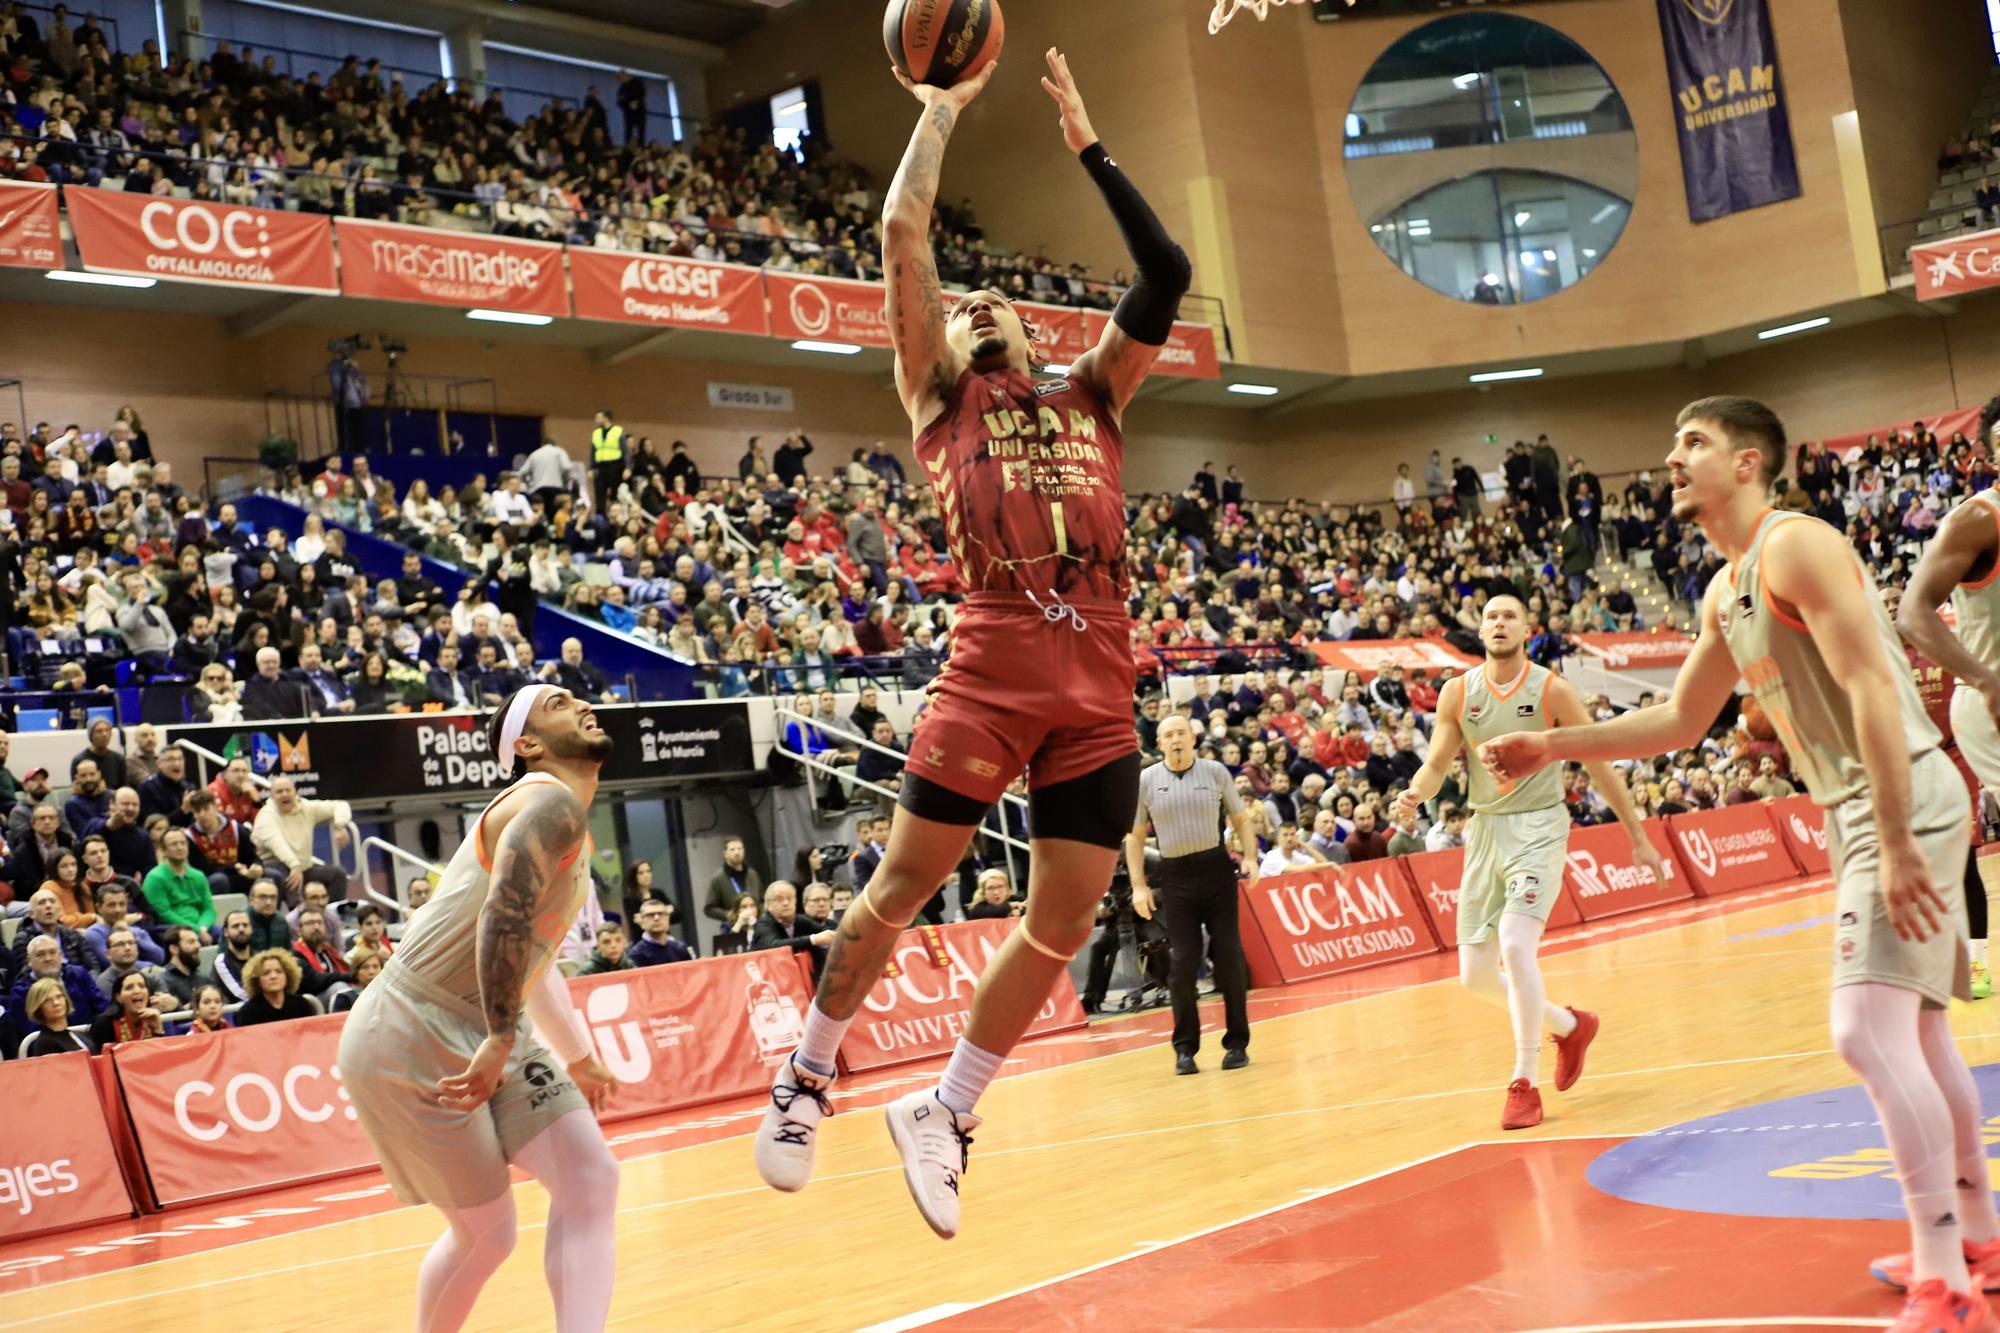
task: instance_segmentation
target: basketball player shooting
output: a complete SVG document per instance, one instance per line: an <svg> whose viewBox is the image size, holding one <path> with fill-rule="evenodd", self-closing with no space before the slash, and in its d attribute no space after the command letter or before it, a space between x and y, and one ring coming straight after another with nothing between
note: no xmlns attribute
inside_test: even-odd
<svg viewBox="0 0 2000 1333"><path fill-rule="evenodd" d="M1471 993L1510 1011L1516 1056L1500 1119L1503 1131L1540 1125L1543 1109L1537 1083L1543 1027L1552 1032L1558 1052L1556 1089L1567 1092L1582 1075L1587 1050L1600 1028L1593 1012L1549 1004L1537 957L1540 941L1562 886L1571 823L1557 768L1518 783L1498 783L1469 754L1470 820L1457 922L1461 982ZM1525 604L1515 595L1502 592L1486 600L1480 632L1486 655L1481 667L1448 683L1440 695L1427 760L1394 804L1395 821L1407 826L1420 805L1436 797L1456 756L1500 735L1584 725L1590 716L1571 683L1527 658L1528 624ZM1664 883L1665 866L1645 833L1623 780L1608 762L1592 762L1587 770L1631 840L1634 863Z"/></svg>
<svg viewBox="0 0 2000 1333"><path fill-rule="evenodd" d="M888 1125L919 1212L940 1237L956 1235L976 1102L1088 936L1136 806L1139 765L1131 711L1135 670L1128 643L1121 416L1169 335L1191 273L1185 256L1096 137L1064 57L1051 48L1043 87L1057 104L1064 141L1103 194L1132 255L1136 276L1101 338L1062 378L1035 380L1033 332L1001 292L972 291L947 315L927 234L944 150L961 114L992 77L993 66L948 89L895 76L924 106L884 207L885 261L898 390L913 426L913 450L937 496L954 557L971 590L954 628L951 658L915 731L885 860L842 920L798 1049L779 1072L754 1150L759 1172L772 1187L792 1192L807 1184L841 1039L902 931L958 863L986 810L1025 767L1029 775L1032 865L1026 913L980 980L968 1025L937 1088L912 1093L888 1108Z"/></svg>
<svg viewBox="0 0 2000 1333"><path fill-rule="evenodd" d="M550 1193L544 1260L560 1333L601 1331L608 1315L615 1264L615 1209L618 1169L594 1117L617 1083L597 1058L554 962L555 951L590 891L584 818L612 744L587 706L554 685L531 685L513 694L488 724L493 754L513 757L513 781L480 815L376 983L362 993L343 1032L338 1058L351 1102L400 1201L436 1205L449 1223L419 1270L417 1327L420 1333L447 1333L463 1326L484 1283L511 1251L516 1235L509 1163L537 1177ZM529 1024L554 1048L543 1050Z"/></svg>
<svg viewBox="0 0 2000 1333"><path fill-rule="evenodd" d="M1740 672L1769 717L1813 800L1822 807L1837 890L1832 1012L1833 1046L1860 1078L1878 1114L1902 1186L1913 1234L1913 1252L1876 1263L1906 1273L1911 1296L1892 1333L1992 1333L1996 1321L1968 1271L2000 1236L1988 1175L1977 1089L1946 1023L1948 1001L1969 995L1963 902L1956 890L1969 841L1967 794L1920 702L1899 642L1866 570L1839 531L1813 517L1771 510L1765 499L1784 462L1785 428L1770 408L1746 398L1699 399L1682 410L1668 461L1674 518L1694 522L1728 562L1703 595L1701 631L1666 703L1599 724L1497 737L1479 748L1486 771L1502 781L1525 781L1550 762L1658 754L1697 745L1731 696Z"/></svg>

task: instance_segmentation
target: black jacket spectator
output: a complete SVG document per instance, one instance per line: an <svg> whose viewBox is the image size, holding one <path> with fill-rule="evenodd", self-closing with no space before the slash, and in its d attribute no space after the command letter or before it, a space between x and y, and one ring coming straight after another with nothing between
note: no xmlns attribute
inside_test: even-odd
<svg viewBox="0 0 2000 1333"><path fill-rule="evenodd" d="M795 916L789 925L779 923L768 911L758 918L751 931L750 948L754 950L788 947L796 951L811 948L810 937L821 928L802 915Z"/></svg>
<svg viewBox="0 0 2000 1333"><path fill-rule="evenodd" d="M295 681L284 679L271 680L254 673L242 686L241 701L245 720L271 720L304 718L310 715L306 687Z"/></svg>
<svg viewBox="0 0 2000 1333"><path fill-rule="evenodd" d="M559 661L556 665L555 683L579 699L594 703L604 701L609 691L609 683L603 672L587 661L574 665Z"/></svg>
<svg viewBox="0 0 2000 1333"><path fill-rule="evenodd" d="M182 808L182 798L197 785L186 778L176 780L159 771L137 787L140 800L142 821L155 813L165 814L172 823L186 823L186 818Z"/></svg>
<svg viewBox="0 0 2000 1333"><path fill-rule="evenodd" d="M44 859L36 836L31 828L9 840L9 857L6 869L9 882L15 886L15 898L25 900L52 876L54 856ZM55 837L56 849L76 850L76 840L69 831L58 826Z"/></svg>
<svg viewBox="0 0 2000 1333"><path fill-rule="evenodd" d="M273 1007L259 994L252 994L235 1014L235 1024L239 1027L265 1023L315 1017L321 1012L301 991L287 996L282 1007Z"/></svg>

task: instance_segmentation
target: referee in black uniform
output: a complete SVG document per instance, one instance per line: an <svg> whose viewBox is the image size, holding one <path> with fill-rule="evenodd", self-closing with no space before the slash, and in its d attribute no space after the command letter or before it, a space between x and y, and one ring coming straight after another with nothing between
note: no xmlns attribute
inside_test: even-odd
<svg viewBox="0 0 2000 1333"><path fill-rule="evenodd" d="M1169 985L1174 1021L1173 1037L1178 1075L1198 1073L1194 1058L1201 1042L1196 989L1205 927L1210 940L1215 979L1225 1006L1224 1070L1248 1065L1247 968L1240 935L1236 867L1220 841L1224 812L1235 827L1238 847L1253 849L1244 862L1251 885L1258 874L1250 812L1237 795L1231 774L1220 762L1196 758L1193 729L1185 716L1173 715L1159 723L1156 740L1165 758L1141 772L1136 823L1125 844L1135 912L1150 920L1156 907L1143 862L1149 823L1157 833L1160 851L1158 908L1169 938L1172 958Z"/></svg>

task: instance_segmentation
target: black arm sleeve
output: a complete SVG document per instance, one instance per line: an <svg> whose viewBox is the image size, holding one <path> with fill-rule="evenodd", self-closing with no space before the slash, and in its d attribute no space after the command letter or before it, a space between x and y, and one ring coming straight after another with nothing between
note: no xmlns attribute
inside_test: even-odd
<svg viewBox="0 0 2000 1333"><path fill-rule="evenodd" d="M1168 341L1181 297L1189 290L1192 269L1182 249L1166 233L1155 213L1100 143L1089 146L1079 158L1102 193L1118 225L1135 264L1137 279L1121 299L1112 318L1134 340L1157 347Z"/></svg>

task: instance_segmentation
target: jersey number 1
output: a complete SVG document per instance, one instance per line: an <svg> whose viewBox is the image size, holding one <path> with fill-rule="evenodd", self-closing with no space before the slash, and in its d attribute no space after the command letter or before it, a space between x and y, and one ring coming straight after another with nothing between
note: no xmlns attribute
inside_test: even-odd
<svg viewBox="0 0 2000 1333"><path fill-rule="evenodd" d="M1067 539L1066 523L1062 503L1058 501L1051 501L1050 506L1052 515L1053 531L1056 553L1060 556L1070 555Z"/></svg>

